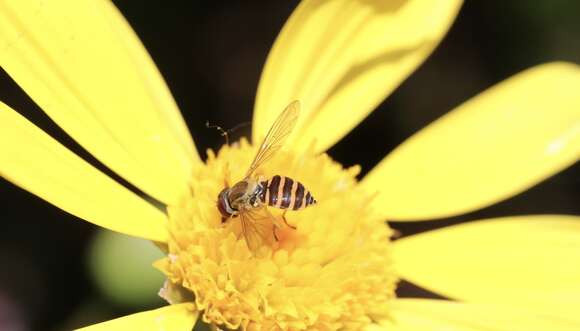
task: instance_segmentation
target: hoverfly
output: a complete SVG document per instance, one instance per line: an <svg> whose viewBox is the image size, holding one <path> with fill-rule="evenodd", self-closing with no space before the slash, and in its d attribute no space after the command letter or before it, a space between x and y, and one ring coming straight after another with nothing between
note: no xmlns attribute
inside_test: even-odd
<svg viewBox="0 0 580 331"><path fill-rule="evenodd" d="M292 131L297 121L300 110L300 104L297 100L288 105L275 121L267 134L243 179L231 187L227 186L218 194L217 207L222 216L222 223L239 216L241 224L242 233L248 247L252 251L256 251L263 242L267 242L272 235L277 241L276 229L283 225L268 211L267 206L273 207L285 210L282 218L287 226L296 229L287 223L285 216L286 210L300 210L317 203L312 194L306 189L304 185L297 181L285 176L276 175L268 179L255 175L256 170L275 155Z"/></svg>

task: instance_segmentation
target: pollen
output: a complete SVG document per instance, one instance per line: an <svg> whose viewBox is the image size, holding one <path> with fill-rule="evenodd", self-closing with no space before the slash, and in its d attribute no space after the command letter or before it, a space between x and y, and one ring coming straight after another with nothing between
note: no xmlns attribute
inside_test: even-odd
<svg viewBox="0 0 580 331"><path fill-rule="evenodd" d="M168 207L170 236L167 256L154 264L168 277L162 293L181 293L178 297L187 297L183 292L189 293L204 322L231 329L254 330L360 330L374 320L388 317L388 302L394 298L397 279L392 262L390 241L393 231L375 213L370 206L373 192L365 192L357 184L356 176L359 172L359 167L344 168L325 154L316 154L311 151L280 151L260 169L257 175L267 178L276 175L284 175L300 181L314 194L318 201L316 205L297 211L288 211L285 217L295 229L288 227L279 230L278 240L261 246L257 253L249 250L240 231L239 220L234 218L223 225L216 204L216 197L230 179L230 185L242 179L257 149L245 140L222 147L217 154L210 150L205 164L194 171L194 178L189 195L184 196L180 204ZM281 215L280 211L270 207L272 214L277 217ZM175 298L165 297L174 304Z"/></svg>

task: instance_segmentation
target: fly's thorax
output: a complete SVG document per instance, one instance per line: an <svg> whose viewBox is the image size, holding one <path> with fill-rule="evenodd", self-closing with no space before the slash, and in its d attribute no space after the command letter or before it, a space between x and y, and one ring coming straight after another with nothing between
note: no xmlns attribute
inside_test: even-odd
<svg viewBox="0 0 580 331"><path fill-rule="evenodd" d="M259 203L259 197L263 190L263 187L261 186L259 181L252 178L248 178L235 184L229 191L228 196L230 205L235 209L239 210L242 208L257 207Z"/></svg>
<svg viewBox="0 0 580 331"><path fill-rule="evenodd" d="M263 186L261 181L256 181L256 184L254 189L252 193L251 194L249 201L248 201L250 205L254 207L258 207L262 202L265 191L265 186Z"/></svg>

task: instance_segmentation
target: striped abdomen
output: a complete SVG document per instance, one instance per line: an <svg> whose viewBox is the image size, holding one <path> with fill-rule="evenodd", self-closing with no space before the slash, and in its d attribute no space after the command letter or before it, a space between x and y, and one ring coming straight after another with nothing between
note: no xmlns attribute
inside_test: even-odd
<svg viewBox="0 0 580 331"><path fill-rule="evenodd" d="M303 184L288 177L276 175L268 180L260 183L264 188L264 192L260 195L260 199L263 203L276 208L298 210L305 208L316 203L316 201L310 192L305 188Z"/></svg>

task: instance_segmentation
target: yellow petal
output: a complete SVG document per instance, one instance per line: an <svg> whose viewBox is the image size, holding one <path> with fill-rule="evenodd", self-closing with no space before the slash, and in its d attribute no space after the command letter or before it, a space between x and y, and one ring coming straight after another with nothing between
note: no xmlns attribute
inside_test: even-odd
<svg viewBox="0 0 580 331"><path fill-rule="evenodd" d="M83 331L117 331L137 330L144 331L191 331L196 323L198 314L194 310L193 304L189 303L167 306L157 309L130 315L79 329Z"/></svg>
<svg viewBox="0 0 580 331"><path fill-rule="evenodd" d="M392 152L364 178L363 185L374 191L380 191L379 196L373 201L384 213L385 218L393 220L410 220L434 218L454 215L482 208L508 198L525 190L574 163L580 155L580 66L563 63L553 63L532 68L503 82L475 97L413 136Z"/></svg>
<svg viewBox="0 0 580 331"><path fill-rule="evenodd" d="M366 331L424 331L428 330L455 331L573 331L580 329L580 323L563 318L548 315L541 312L534 312L515 307L498 305L463 303L438 300L416 299L398 299L392 303L392 319L388 321L381 321L381 325L374 325L366 329Z"/></svg>
<svg viewBox="0 0 580 331"><path fill-rule="evenodd" d="M176 201L189 180L192 166L199 160L181 116L161 76L131 28L109 1L21 0L15 1L0 1L0 65L32 98L52 119L84 147L110 168L147 193L167 203Z"/></svg>
<svg viewBox="0 0 580 331"><path fill-rule="evenodd" d="M539 307L546 311L569 311L580 319L577 313L580 302L580 264L575 262L580 260L580 217L559 215L537 215L531 216L509 217L468 223L444 228L404 238L395 242L394 255L397 270L402 277L425 288L452 298L477 302L515 304L521 307ZM563 306L555 308L553 304L559 304Z"/></svg>
<svg viewBox="0 0 580 331"><path fill-rule="evenodd" d="M280 33L267 60L259 85L254 114L253 140L258 141L265 136L268 127L287 104L296 99L302 101L303 111L295 135L299 145L308 146L315 139L317 151L323 151L340 139L361 121L415 69L419 66L438 44L452 23L460 7L461 0L428 1L424 0L390 1L359 1L341 0L329 1L307 0L300 3Z"/></svg>
<svg viewBox="0 0 580 331"><path fill-rule="evenodd" d="M112 230L156 241L165 241L167 236L165 214L96 169L70 151L0 101L0 176L62 209L78 217L95 224Z"/></svg>

